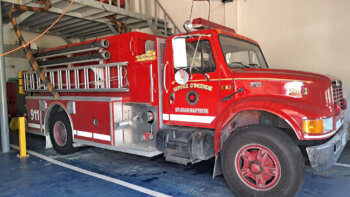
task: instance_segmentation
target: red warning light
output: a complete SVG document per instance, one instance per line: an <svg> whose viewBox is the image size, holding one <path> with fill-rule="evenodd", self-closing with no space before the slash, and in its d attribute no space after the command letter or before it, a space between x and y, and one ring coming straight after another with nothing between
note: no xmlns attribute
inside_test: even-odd
<svg viewBox="0 0 350 197"><path fill-rule="evenodd" d="M202 18L195 18L197 19L193 19L192 24L193 24L193 28L198 29L219 29L230 32L235 33L236 33L234 29L218 24L204 19Z"/></svg>

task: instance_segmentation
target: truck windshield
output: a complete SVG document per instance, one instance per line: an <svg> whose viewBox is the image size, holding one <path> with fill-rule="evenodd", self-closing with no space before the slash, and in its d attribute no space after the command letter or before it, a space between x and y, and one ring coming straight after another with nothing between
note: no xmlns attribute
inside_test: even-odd
<svg viewBox="0 0 350 197"><path fill-rule="evenodd" d="M259 47L253 44L243 41L227 36L223 35L219 35L219 39L222 49L225 60L229 68L267 68L267 65Z"/></svg>

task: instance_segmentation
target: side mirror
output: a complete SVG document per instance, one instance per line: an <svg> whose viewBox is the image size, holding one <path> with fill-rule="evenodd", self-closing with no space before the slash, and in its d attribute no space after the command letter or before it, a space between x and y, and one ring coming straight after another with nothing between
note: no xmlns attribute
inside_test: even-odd
<svg viewBox="0 0 350 197"><path fill-rule="evenodd" d="M179 70L175 73L175 80L178 84L182 85L187 83L189 79L189 74L187 73L188 72L182 69L181 69Z"/></svg>
<svg viewBox="0 0 350 197"><path fill-rule="evenodd" d="M186 39L184 38L174 38L172 41L173 50L173 54L174 66L176 69L187 68L187 62L186 45Z"/></svg>

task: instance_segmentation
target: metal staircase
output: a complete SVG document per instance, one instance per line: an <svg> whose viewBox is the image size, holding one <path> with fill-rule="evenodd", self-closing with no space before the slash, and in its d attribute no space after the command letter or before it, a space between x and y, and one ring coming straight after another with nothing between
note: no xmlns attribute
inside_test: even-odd
<svg viewBox="0 0 350 197"><path fill-rule="evenodd" d="M75 2L66 14L47 34L59 36L65 39L70 38L79 38L83 40L96 37L118 33L117 29L117 25L113 23L106 17L116 15L116 19L121 22L128 24L128 31L139 29L150 28L154 34L166 36L178 33L180 33L180 29L176 25L174 21L172 20L158 0L126 0L123 6L120 0L97 0L75 0ZM25 30L38 33L43 31L52 24L68 5L70 2L66 0L51 0L52 6L49 11L44 13L20 12L15 14L17 21L20 26L21 30ZM12 5L11 3L32 6L39 6L36 0L2 0L3 4L2 9L4 23L5 22L9 23L8 13ZM12 28L12 24L6 24L3 31L7 31Z"/></svg>

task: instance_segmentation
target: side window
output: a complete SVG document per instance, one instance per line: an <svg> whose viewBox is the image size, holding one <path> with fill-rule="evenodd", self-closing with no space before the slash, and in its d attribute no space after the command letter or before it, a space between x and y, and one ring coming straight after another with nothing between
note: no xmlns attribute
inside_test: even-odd
<svg viewBox="0 0 350 197"><path fill-rule="evenodd" d="M187 61L189 68L191 65L193 61L193 67L195 67L203 71L204 72L211 72L215 71L215 63L210 43L208 40L203 40L199 42L196 54L195 55L196 48L198 41L187 42L186 45L187 57ZM199 71L193 70L193 73L197 73Z"/></svg>

